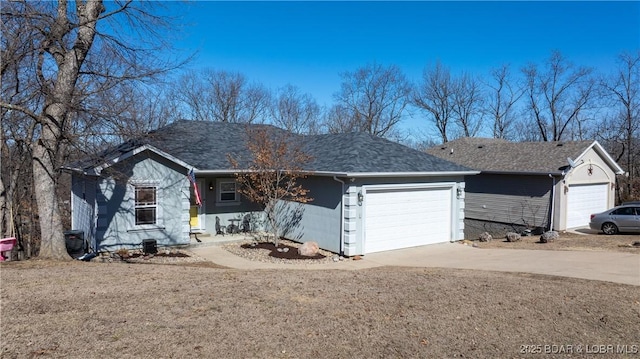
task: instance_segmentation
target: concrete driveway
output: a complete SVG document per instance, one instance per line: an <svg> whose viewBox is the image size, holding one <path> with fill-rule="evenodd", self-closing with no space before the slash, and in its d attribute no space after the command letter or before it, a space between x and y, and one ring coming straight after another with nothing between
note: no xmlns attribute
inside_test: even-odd
<svg viewBox="0 0 640 359"><path fill-rule="evenodd" d="M560 251L504 249L481 249L456 243L445 243L370 254L363 256L361 260L349 260L323 264L309 264L305 265L266 263L252 261L236 256L217 246L195 247L191 252L220 265L240 269L264 269L351 270L388 266L453 268L510 272L522 272L615 282L640 286L640 255L632 253L597 251Z"/></svg>

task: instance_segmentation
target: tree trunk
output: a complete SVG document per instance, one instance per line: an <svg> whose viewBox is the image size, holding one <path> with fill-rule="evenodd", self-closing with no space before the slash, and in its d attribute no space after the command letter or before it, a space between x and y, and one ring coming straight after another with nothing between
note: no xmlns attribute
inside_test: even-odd
<svg viewBox="0 0 640 359"><path fill-rule="evenodd" d="M72 258L67 254L61 219L58 200L56 191L59 174L55 159L51 157L53 151L49 150L45 144L56 143L55 137L49 126L43 126L40 139L34 143L32 147L33 155L33 165L34 187L35 195L38 206L41 237L39 257L58 260L69 260Z"/></svg>
<svg viewBox="0 0 640 359"><path fill-rule="evenodd" d="M60 160L65 150L62 146L67 134L67 123L81 67L93 43L96 33L96 23L101 13L105 11L102 1L92 1L76 8L81 24L77 29L77 34L72 47L65 49L53 56L58 66L58 72L52 93L48 96L40 123L40 136L32 145L34 187L38 207L41 232L41 246L39 256L45 258L64 260L70 258L66 250L59 205L56 190L60 176L59 171ZM65 17L67 9L67 2L59 1L58 6L58 17L54 26L46 39L47 44L45 48L49 53L57 41L57 31L66 31L65 27L69 25L69 19Z"/></svg>
<svg viewBox="0 0 640 359"><path fill-rule="evenodd" d="M10 217L9 219L10 213L8 204L9 202L7 196L7 192L4 185L4 182L0 175L0 236L5 237L10 233L9 222L10 224Z"/></svg>
<svg viewBox="0 0 640 359"><path fill-rule="evenodd" d="M265 208L266 215L270 225L272 233L274 237L274 243L275 247L279 247L279 229L278 216L276 212L276 202L272 200Z"/></svg>
<svg viewBox="0 0 640 359"><path fill-rule="evenodd" d="M2 172L0 172L0 236L4 237L11 231L7 228L9 225L9 221L8 198L8 194L3 181L2 176ZM4 129L0 128L0 171L4 171L4 167L2 167L2 159L4 148L4 142L3 133Z"/></svg>

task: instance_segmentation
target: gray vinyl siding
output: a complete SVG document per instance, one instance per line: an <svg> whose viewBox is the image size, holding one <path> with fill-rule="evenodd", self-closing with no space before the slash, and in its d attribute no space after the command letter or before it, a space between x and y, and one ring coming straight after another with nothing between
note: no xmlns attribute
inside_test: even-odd
<svg viewBox="0 0 640 359"><path fill-rule="evenodd" d="M342 192L342 184L329 177L310 177L299 181L304 187L310 191L308 195L314 200L306 204L288 204L293 211L299 206L301 217L299 221L285 233L284 237L293 240L301 242L310 241L314 241L318 243L321 248L337 253L340 253L341 208Z"/></svg>
<svg viewBox="0 0 640 359"><path fill-rule="evenodd" d="M494 222L465 218L465 239L471 240L475 240L479 239L480 235L485 232L489 233L493 238L495 240L505 239L508 232L513 232L525 234L527 227L523 225ZM541 235L544 229L539 228L532 231L530 235Z"/></svg>
<svg viewBox="0 0 640 359"><path fill-rule="evenodd" d="M154 239L159 246L168 246L189 244L189 182L187 178L185 169L149 151L135 155L124 162L117 164L103 172L103 177L97 187L97 224L96 239L99 251L112 251L122 248L140 248L144 239ZM155 225L135 226L135 185L152 185L157 186L157 221Z"/></svg>
<svg viewBox="0 0 640 359"><path fill-rule="evenodd" d="M529 176L480 174L475 176L470 176L466 178L465 218L493 222L522 225L529 227L544 227L548 225L550 206L550 198L552 183L552 179L545 176Z"/></svg>
<svg viewBox="0 0 640 359"><path fill-rule="evenodd" d="M331 177L310 177L299 182L310 191L309 195L315 200L307 204L302 205L302 215L301 219L295 228L283 237L301 242L313 240L317 242L321 248L337 253L343 253L349 255L363 254L362 206L357 202L357 192L361 190L363 185L431 183L455 183L464 189L463 177L452 177L391 178L363 178L352 181L347 178L339 178L345 182L344 189L342 184ZM453 204L458 209L457 226L460 233L455 233L456 239L462 239L464 226L464 199L460 198L458 204ZM341 205L344 199L344 213Z"/></svg>
<svg viewBox="0 0 640 359"><path fill-rule="evenodd" d="M79 230L83 231L85 240L94 251L96 247L95 238L95 211L96 189L96 184L95 177L91 177L72 175L71 196L72 207L71 230Z"/></svg>

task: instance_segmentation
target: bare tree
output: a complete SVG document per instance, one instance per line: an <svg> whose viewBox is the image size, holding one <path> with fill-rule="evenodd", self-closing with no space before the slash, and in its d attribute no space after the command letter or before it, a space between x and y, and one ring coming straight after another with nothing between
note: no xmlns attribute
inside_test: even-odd
<svg viewBox="0 0 640 359"><path fill-rule="evenodd" d="M531 64L522 70L526 79L526 92L529 103L528 110L540 134L543 141L561 141L566 129L575 122L581 111L586 108L591 98L595 83L591 75L592 69L584 67L576 68L564 58L560 52L554 50L547 62L544 72L540 72L537 65Z"/></svg>
<svg viewBox="0 0 640 359"><path fill-rule="evenodd" d="M11 124L5 116L0 124L1 129L0 134L0 162L1 166L0 177L0 236L7 237L15 233L15 214L18 209L16 197L19 196L20 184L26 185L24 173L26 169L24 165L29 163L28 159L29 155L24 140L14 140L18 137L11 133Z"/></svg>
<svg viewBox="0 0 640 359"><path fill-rule="evenodd" d="M453 116L453 97L455 85L450 73L449 69L438 62L435 66L425 68L422 77L422 81L417 85L412 97L412 103L419 109L426 113L430 121L432 121L438 131L443 143L449 141L449 126Z"/></svg>
<svg viewBox="0 0 640 359"><path fill-rule="evenodd" d="M128 83L123 83L114 91L105 91L96 95L95 101L103 107L99 110L91 112L83 112L82 117L83 121L78 121L75 126L84 126L76 132L87 134L92 133L94 138L99 137L104 140L110 140L106 144L120 143L132 138L140 137L151 131L164 126L177 119L174 115L173 107L167 101L166 96L161 87L140 85L134 86ZM106 116L112 119L108 123L100 120Z"/></svg>
<svg viewBox="0 0 640 359"><path fill-rule="evenodd" d="M331 112L345 116L339 119L340 124L328 123L329 127L334 129L349 129L353 131L364 132L377 136L385 137L391 134L402 119L409 99L410 86L405 76L397 66L393 65L387 67L377 64L372 64L358 69L353 72L346 72L342 74L341 90L334 95L338 107ZM329 120L336 120L334 116L328 116Z"/></svg>
<svg viewBox="0 0 640 359"><path fill-rule="evenodd" d="M278 246L280 237L291 222L295 221L296 211L290 212L289 203L297 204L307 203L313 200L309 195L309 191L297 182L302 178L305 178L309 174L302 172L304 167L312 158L302 150L302 143L298 137L287 131L281 131L271 127L261 127L251 128L247 127L246 142L251 158L239 158L229 154L228 158L233 168L237 170L236 176L239 186L238 191L250 200L263 206L265 214L274 238L274 245Z"/></svg>
<svg viewBox="0 0 640 359"><path fill-rule="evenodd" d="M452 100L452 108L458 128L464 137L471 137L476 136L482 125L482 108L484 101L484 96L479 81L469 74L463 74L454 80L454 90Z"/></svg>
<svg viewBox="0 0 640 359"><path fill-rule="evenodd" d="M320 108L314 98L309 94L302 94L298 88L289 84L278 90L270 110L271 114L271 122L275 125L294 133L301 134L317 134L321 132L320 123Z"/></svg>
<svg viewBox="0 0 640 359"><path fill-rule="evenodd" d="M333 105L325 115L325 122L326 128L329 133L343 133L358 132L360 129L357 123L356 123L350 118L351 114L349 110L342 105L338 104Z"/></svg>
<svg viewBox="0 0 640 359"><path fill-rule="evenodd" d="M269 91L263 86L259 84L250 84L244 75L237 72L219 71L211 69L205 69L197 71L190 71L181 76L176 85L174 95L182 104L181 109L186 117L193 120L226 122L235 123L251 123L264 120L270 101Z"/></svg>
<svg viewBox="0 0 640 359"><path fill-rule="evenodd" d="M75 1L61 0L57 2L37 2L19 1L3 3L1 13L3 27L2 56L2 97L3 119L16 118L13 113L20 113L20 127L26 134L33 178L33 191L37 204L41 240L39 256L48 258L69 259L65 246L59 198L57 192L61 179L61 167L66 159L73 142L79 140L81 134L76 132L84 127L77 125L100 111L95 99L106 91L115 92L122 83L151 78L179 64L159 55L160 50L166 50L168 43L163 40L168 33L162 33L167 24L165 19L153 15L149 10L159 4L128 1ZM21 31L5 31L18 28Z"/></svg>
<svg viewBox="0 0 640 359"><path fill-rule="evenodd" d="M516 111L515 106L524 93L523 89L514 82L511 76L510 70L508 65L504 65L491 71L491 82L487 84L489 90L485 107L487 115L491 117L493 124L493 138L509 139L513 124Z"/></svg>
<svg viewBox="0 0 640 359"><path fill-rule="evenodd" d="M634 53L627 52L619 55L617 71L609 77L601 81L601 85L605 92L611 106L614 110L611 117L601 126L603 130L597 134L602 138L608 133L609 137L604 139L608 144L617 161L621 161L629 174L627 178L623 180L626 184L624 199L640 198L640 187L636 182L640 175L640 52ZM634 193L634 183L636 187Z"/></svg>

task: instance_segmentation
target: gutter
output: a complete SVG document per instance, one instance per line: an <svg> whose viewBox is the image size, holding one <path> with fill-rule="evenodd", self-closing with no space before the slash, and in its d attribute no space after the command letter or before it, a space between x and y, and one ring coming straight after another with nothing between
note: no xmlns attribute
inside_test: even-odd
<svg viewBox="0 0 640 359"><path fill-rule="evenodd" d="M314 171L309 171L308 175L324 176L358 178L383 177L434 177L455 176L478 175L481 171L471 170L469 171L454 171L432 172L344 172Z"/></svg>
<svg viewBox="0 0 640 359"><path fill-rule="evenodd" d="M249 172L251 171L245 170L235 170L231 169L219 170L202 170L194 169L194 173L197 175L218 175L223 174L223 175L239 173Z"/></svg>
<svg viewBox="0 0 640 359"><path fill-rule="evenodd" d="M343 231L344 223L344 191L345 183L344 181L339 179L335 176L333 176L333 180L337 181L337 182L341 183L341 200L340 221L340 239L339 252L341 256L344 255L343 244L344 246L344 229Z"/></svg>
<svg viewBox="0 0 640 359"><path fill-rule="evenodd" d="M298 172L306 175L325 176L329 176L334 178L339 177L359 178L378 177L410 177L457 176L475 175L481 173L480 171L470 170L472 171L457 171L435 172L340 172L303 170ZM235 170L231 169L219 170L200 170L194 169L194 174L209 175L229 174L242 173L249 173L255 171L245 170Z"/></svg>
<svg viewBox="0 0 640 359"><path fill-rule="evenodd" d="M61 166L60 169L67 172L72 173L80 174L81 175L95 177L99 177L99 174L94 172L90 173L80 168L71 167L65 166Z"/></svg>
<svg viewBox="0 0 640 359"><path fill-rule="evenodd" d="M514 175L523 175L544 176L552 175L555 176L564 176L565 172L564 171L552 172L529 172L509 171L480 171L480 173L485 174L493 174Z"/></svg>

